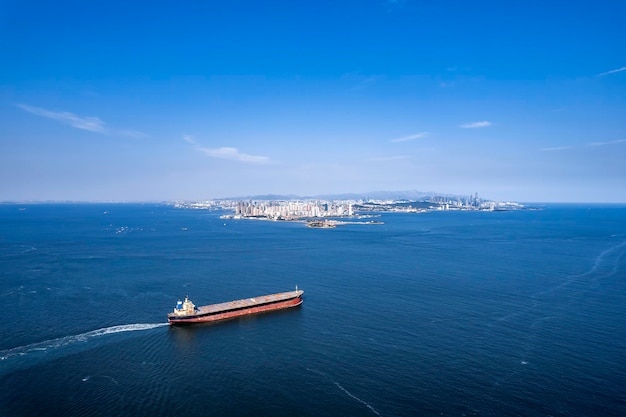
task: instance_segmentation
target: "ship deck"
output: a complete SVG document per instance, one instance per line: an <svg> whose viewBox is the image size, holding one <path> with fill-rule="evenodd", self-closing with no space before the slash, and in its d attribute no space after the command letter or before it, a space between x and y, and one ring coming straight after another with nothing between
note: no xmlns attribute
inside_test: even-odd
<svg viewBox="0 0 626 417"><path fill-rule="evenodd" d="M267 295L221 303L197 307L197 311L192 316L199 316L218 313L224 311L239 309L243 309L259 305L283 301L301 296L305 292L302 290L298 290L296 291L292 291ZM182 318L186 316L176 316Z"/></svg>

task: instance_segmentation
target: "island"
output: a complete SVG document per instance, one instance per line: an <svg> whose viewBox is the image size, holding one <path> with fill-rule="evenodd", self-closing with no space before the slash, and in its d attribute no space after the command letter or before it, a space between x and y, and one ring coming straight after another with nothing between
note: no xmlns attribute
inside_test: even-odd
<svg viewBox="0 0 626 417"><path fill-rule="evenodd" d="M379 217L381 213L422 213L436 211L505 211L529 209L522 204L515 202L499 202L482 199L477 194L467 197L434 195L413 199L336 198L283 198L279 196L239 199L212 200L201 202L176 202L175 207L198 209L228 210L234 213L219 216L223 219L238 219L301 222L310 228L332 229L340 225L354 224L363 225L377 225L385 223L370 218Z"/></svg>

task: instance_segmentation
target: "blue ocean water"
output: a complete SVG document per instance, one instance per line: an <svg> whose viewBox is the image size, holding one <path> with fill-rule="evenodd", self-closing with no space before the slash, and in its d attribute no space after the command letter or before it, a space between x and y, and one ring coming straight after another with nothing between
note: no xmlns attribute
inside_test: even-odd
<svg viewBox="0 0 626 417"><path fill-rule="evenodd" d="M626 206L554 205L538 210L503 212L436 212L421 214L382 214L383 225L347 225L333 229L310 229L299 223L219 219L220 212L181 209L156 204L20 205L4 204L0 208L0 416L170 416L183 414L215 416L547 416L626 416ZM307 292L301 308L187 328L167 326L166 315L184 294L200 305L294 289L296 284Z"/></svg>

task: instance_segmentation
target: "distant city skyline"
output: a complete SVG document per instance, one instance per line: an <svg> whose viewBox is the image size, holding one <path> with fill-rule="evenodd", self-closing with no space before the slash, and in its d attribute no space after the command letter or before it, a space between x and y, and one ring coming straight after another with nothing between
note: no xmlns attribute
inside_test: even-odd
<svg viewBox="0 0 626 417"><path fill-rule="evenodd" d="M626 202L626 44L626 3L617 0L586 3L421 2L408 0L323 2L190 2L182 4L153 2L39 3L9 1L0 6L0 51L4 59L0 75L0 201L195 201L248 195L279 194L311 195L413 190L458 195L477 194L496 201L543 202Z"/></svg>

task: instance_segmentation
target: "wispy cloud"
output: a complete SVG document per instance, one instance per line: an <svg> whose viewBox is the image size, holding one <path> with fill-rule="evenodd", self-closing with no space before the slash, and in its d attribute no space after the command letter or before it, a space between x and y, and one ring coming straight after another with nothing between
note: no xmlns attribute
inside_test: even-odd
<svg viewBox="0 0 626 417"><path fill-rule="evenodd" d="M604 76L620 72L625 71L626 71L626 66L623 67L605 72L603 73L598 74L597 76Z"/></svg>
<svg viewBox="0 0 626 417"><path fill-rule="evenodd" d="M27 112L43 117L48 118L62 122L76 128L101 133L105 133L106 131L104 122L97 117L82 117L70 112L58 112L24 104L17 104L16 106Z"/></svg>
<svg viewBox="0 0 626 417"><path fill-rule="evenodd" d="M265 156L253 155L241 152L237 148L231 147L207 148L200 145L190 136L184 136L183 139L194 146L196 150L210 157L214 158L238 161L243 163L262 164L269 164L271 159Z"/></svg>
<svg viewBox="0 0 626 417"><path fill-rule="evenodd" d="M491 126L492 123L488 121L480 121L476 122L466 123L459 126L459 127L464 128L481 128Z"/></svg>
<svg viewBox="0 0 626 417"><path fill-rule="evenodd" d="M427 136L429 132L420 132L422 133L418 133L401 137L389 140L391 141L389 142L395 142L395 143L399 142L403 142L410 141L423 138Z"/></svg>
<svg viewBox="0 0 626 417"><path fill-rule="evenodd" d="M572 149L572 146L556 146L552 147L546 147L541 149L541 151L547 152L562 151Z"/></svg>
<svg viewBox="0 0 626 417"><path fill-rule="evenodd" d="M98 117L92 116L79 116L71 112L63 111L54 111L24 104L16 104L17 107L32 114L42 117L52 119L75 128L92 132L104 134L110 134L135 138L142 138L148 136L141 132L133 130L121 130L111 129L105 126L105 122Z"/></svg>
<svg viewBox="0 0 626 417"><path fill-rule="evenodd" d="M626 139L621 139L617 140L602 142L591 142L586 145L596 147L602 146L613 145L622 143L626 143Z"/></svg>
<svg viewBox="0 0 626 417"><path fill-rule="evenodd" d="M626 139L618 139L618 140L599 142L590 142L585 144L581 144L574 146L558 146L541 148L540 150L546 152L559 151L563 151L573 149L578 149L586 147L599 147L606 146L615 145L623 143L626 143Z"/></svg>

